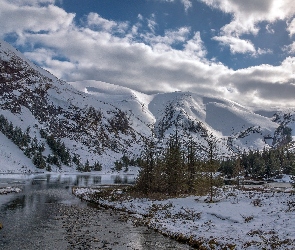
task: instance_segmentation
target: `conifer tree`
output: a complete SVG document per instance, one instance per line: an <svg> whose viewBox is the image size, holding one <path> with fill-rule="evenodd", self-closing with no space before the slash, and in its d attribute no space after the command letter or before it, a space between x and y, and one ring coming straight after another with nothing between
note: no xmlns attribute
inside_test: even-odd
<svg viewBox="0 0 295 250"><path fill-rule="evenodd" d="M195 143L191 137L189 141L188 140L186 151L187 149L187 185L188 191L189 193L193 193L195 191L196 185L196 172L198 163L196 157L196 147Z"/></svg>
<svg viewBox="0 0 295 250"><path fill-rule="evenodd" d="M236 183L238 190L240 187L241 176L244 174L244 170L243 168L240 154L238 153L237 157L236 158L234 163L233 176L234 177L236 178Z"/></svg>
<svg viewBox="0 0 295 250"><path fill-rule="evenodd" d="M167 144L166 152L164 160L165 162L165 166L167 182L166 184L167 186L167 190L169 194L174 194L174 195L182 192L187 189L186 188L185 175L185 169L183 153L181 148L181 144L179 139L177 131L176 131L175 135L170 137Z"/></svg>
<svg viewBox="0 0 295 250"><path fill-rule="evenodd" d="M38 152L39 151L35 152L35 153L32 160L34 165L38 168L42 169L46 168L46 163L41 153L42 152Z"/></svg>
<svg viewBox="0 0 295 250"><path fill-rule="evenodd" d="M214 192L214 186L218 185L217 184L217 179L215 175L219 167L217 160L217 143L218 141L216 137L215 138L211 132L205 139L205 140L207 144L206 150L205 150L207 154L207 161L205 167L207 173L209 188L209 192L210 198L209 202L213 202Z"/></svg>
<svg viewBox="0 0 295 250"><path fill-rule="evenodd" d="M141 159L142 159L142 163L141 170L138 177L136 186L139 191L140 189L143 193L147 194L152 192L156 192L157 188L157 183L153 183L156 165L156 148L155 144L153 140L147 140L145 144Z"/></svg>

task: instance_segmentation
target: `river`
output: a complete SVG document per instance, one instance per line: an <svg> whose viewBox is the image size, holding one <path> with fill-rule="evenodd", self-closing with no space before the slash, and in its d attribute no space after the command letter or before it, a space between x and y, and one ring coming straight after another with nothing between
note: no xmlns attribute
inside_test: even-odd
<svg viewBox="0 0 295 250"><path fill-rule="evenodd" d="M148 249L152 250L161 249L191 249L190 247L163 236L145 227L139 226L135 226L129 221L124 213L107 210L80 200L71 194L72 186L95 186L108 184L125 183L133 182L133 176L117 176L85 174L42 174L34 175L0 174L0 187L12 186L21 188L23 192L4 195L0 195L0 221L3 225L3 229L0 232L0 249L8 250L27 249L52 249L56 250L71 249L108 249L117 250L132 249L143 250Z"/></svg>

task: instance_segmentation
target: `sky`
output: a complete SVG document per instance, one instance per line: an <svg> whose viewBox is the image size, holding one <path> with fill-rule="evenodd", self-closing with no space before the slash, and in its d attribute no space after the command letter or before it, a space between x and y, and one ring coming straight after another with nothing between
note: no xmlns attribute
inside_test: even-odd
<svg viewBox="0 0 295 250"><path fill-rule="evenodd" d="M26 57L65 81L96 80L128 87L147 94L163 92L186 91L207 95L223 97L255 109L295 107L295 0L114 0L0 0L0 38L11 44L23 53Z"/></svg>

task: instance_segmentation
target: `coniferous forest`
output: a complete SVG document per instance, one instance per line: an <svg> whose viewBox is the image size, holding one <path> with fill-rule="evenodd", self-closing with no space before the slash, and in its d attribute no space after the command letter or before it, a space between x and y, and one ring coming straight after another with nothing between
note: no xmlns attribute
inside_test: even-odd
<svg viewBox="0 0 295 250"><path fill-rule="evenodd" d="M176 132L175 136L171 136L164 146L151 141L146 142L145 146L140 159L141 170L136 185L137 190L146 194L153 193L167 193L171 195L186 194L201 194L210 193L211 200L214 195L214 188L220 186L224 183L224 179L231 179L236 184L241 178L255 180L270 180L282 174L295 174L295 153L288 148L288 144L275 148L263 149L262 151L256 150L252 150L244 151L232 157L227 157L219 158L216 149L217 139L211 134L206 137L207 147L199 148L196 142L191 139L185 142L181 141ZM199 157L201 149L206 157Z"/></svg>

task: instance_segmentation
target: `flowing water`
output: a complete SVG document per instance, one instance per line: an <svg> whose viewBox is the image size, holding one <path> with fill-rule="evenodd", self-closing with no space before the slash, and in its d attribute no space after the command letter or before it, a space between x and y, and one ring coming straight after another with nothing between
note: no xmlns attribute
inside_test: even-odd
<svg viewBox="0 0 295 250"><path fill-rule="evenodd" d="M126 220L126 215L110 210L106 210L79 200L79 199L71 194L71 190L72 186L94 186L119 183L128 183L133 181L133 176L110 176L87 174L50 174L30 175L0 174L0 187L12 186L21 188L23 192L4 195L0 195L0 221L3 225L3 229L0 232L0 249L8 250L27 249L52 249L56 250L61 249L116 249L120 250L129 249L136 249L140 250L145 249L190 249L190 247L172 240L144 227L135 227L130 221Z"/></svg>

